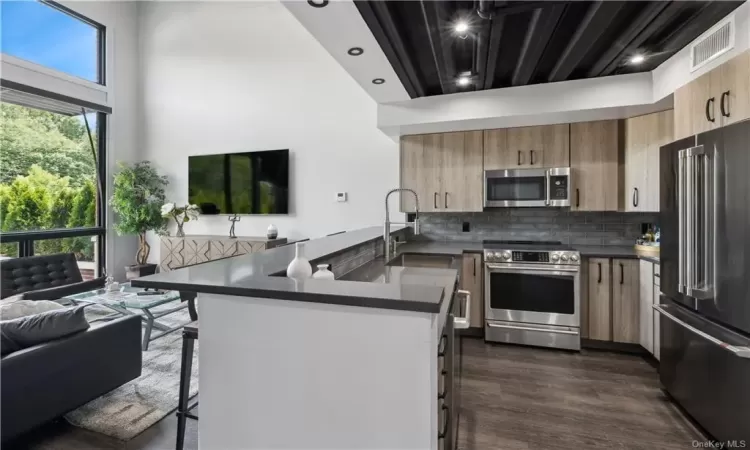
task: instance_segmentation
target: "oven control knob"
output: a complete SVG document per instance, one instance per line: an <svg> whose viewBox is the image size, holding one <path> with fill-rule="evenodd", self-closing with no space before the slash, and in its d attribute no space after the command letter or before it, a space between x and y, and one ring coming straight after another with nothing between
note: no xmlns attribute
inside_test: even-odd
<svg viewBox="0 0 750 450"><path fill-rule="evenodd" d="M567 254L563 254L561 257L561 259L563 262L567 262L569 259L568 255Z"/></svg>
<svg viewBox="0 0 750 450"><path fill-rule="evenodd" d="M561 257L557 254L552 254L551 256L551 260L554 262L558 262L560 258Z"/></svg>
<svg viewBox="0 0 750 450"><path fill-rule="evenodd" d="M578 262L579 260L579 259L578 255L574 254L570 256L570 260L573 262Z"/></svg>
<svg viewBox="0 0 750 450"><path fill-rule="evenodd" d="M509 251L504 251L502 254L502 258L505 260L510 260L512 255L511 254Z"/></svg>

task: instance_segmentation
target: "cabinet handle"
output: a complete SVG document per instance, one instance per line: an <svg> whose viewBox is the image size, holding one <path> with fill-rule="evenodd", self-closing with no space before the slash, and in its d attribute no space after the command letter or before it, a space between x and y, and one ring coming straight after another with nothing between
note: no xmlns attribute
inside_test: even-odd
<svg viewBox="0 0 750 450"><path fill-rule="evenodd" d="M473 260L474 265L473 268L473 276L476 277L476 274L477 260L475 257Z"/></svg>
<svg viewBox="0 0 750 450"><path fill-rule="evenodd" d="M534 150L530 150L530 164L533 165L534 165Z"/></svg>
<svg viewBox="0 0 750 450"><path fill-rule="evenodd" d="M598 278L597 283L600 284L601 284L602 280L602 264L600 263L598 263Z"/></svg>
<svg viewBox="0 0 750 450"><path fill-rule="evenodd" d="M449 407L444 404L443 404L441 409L445 410L445 414L443 423L442 428L438 435L438 439L443 439L446 437L448 428L449 421L450 411Z"/></svg>
<svg viewBox="0 0 750 450"><path fill-rule="evenodd" d="M709 122L715 122L715 117L711 117L710 113L713 108L713 102L714 104L716 98L712 97L707 100L705 108L705 113L706 117Z"/></svg>
<svg viewBox="0 0 750 450"><path fill-rule="evenodd" d="M447 335L442 335L439 343L438 350L438 357L444 357L447 346Z"/></svg>
<svg viewBox="0 0 750 450"><path fill-rule="evenodd" d="M517 153L517 165L521 166L521 153L523 153L519 150Z"/></svg>
<svg viewBox="0 0 750 450"><path fill-rule="evenodd" d="M434 194L434 209L438 209L438 207L437 202L438 194L436 191Z"/></svg>
<svg viewBox="0 0 750 450"><path fill-rule="evenodd" d="M634 187L633 196L633 198L632 202L634 207L636 207L638 206L639 196L638 188L636 187Z"/></svg>
<svg viewBox="0 0 750 450"><path fill-rule="evenodd" d="M730 114L728 110L728 101L730 92L729 90L724 92L723 92L720 99L720 107L721 113L723 117L730 117Z"/></svg>
<svg viewBox="0 0 750 450"><path fill-rule="evenodd" d="M577 187L576 190L576 207L580 207L580 191Z"/></svg>
<svg viewBox="0 0 750 450"><path fill-rule="evenodd" d="M624 267L622 263L619 263L621 271L621 278L620 283L621 285L624 284Z"/></svg>
<svg viewBox="0 0 750 450"><path fill-rule="evenodd" d="M446 210L448 207L448 192L445 192L444 198L444 202L445 208Z"/></svg>

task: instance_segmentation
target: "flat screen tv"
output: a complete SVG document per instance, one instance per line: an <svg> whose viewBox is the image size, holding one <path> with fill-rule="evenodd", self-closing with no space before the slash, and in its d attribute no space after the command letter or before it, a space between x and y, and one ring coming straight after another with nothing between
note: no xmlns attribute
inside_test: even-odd
<svg viewBox="0 0 750 450"><path fill-rule="evenodd" d="M289 180L289 150L264 151L193 156L189 156L189 202L200 207L202 214L288 214Z"/></svg>

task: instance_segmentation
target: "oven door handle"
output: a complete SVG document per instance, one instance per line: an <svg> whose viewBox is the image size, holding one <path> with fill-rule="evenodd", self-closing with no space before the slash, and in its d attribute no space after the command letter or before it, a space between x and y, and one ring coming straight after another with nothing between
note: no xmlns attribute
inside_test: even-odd
<svg viewBox="0 0 750 450"><path fill-rule="evenodd" d="M551 172L550 170L546 170L545 178L546 190L546 205L549 206L551 202Z"/></svg>
<svg viewBox="0 0 750 450"><path fill-rule="evenodd" d="M503 272L510 273L533 274L538 274L542 273L547 274L556 274L568 276L572 276L579 273L579 266L557 266L551 267L528 265L504 265L485 263L485 267L488 272Z"/></svg>
<svg viewBox="0 0 750 450"><path fill-rule="evenodd" d="M465 312L463 317L459 316L455 316L453 322L454 326L452 327L455 329L468 329L470 324L471 294L468 290L458 290L456 295L463 297L465 301Z"/></svg>
<svg viewBox="0 0 750 450"><path fill-rule="evenodd" d="M528 331L533 331L562 334L578 335L580 333L576 331L544 328L540 328L527 326L521 326L501 324L496 324L491 322L487 322L487 326L491 328L500 328L517 330Z"/></svg>

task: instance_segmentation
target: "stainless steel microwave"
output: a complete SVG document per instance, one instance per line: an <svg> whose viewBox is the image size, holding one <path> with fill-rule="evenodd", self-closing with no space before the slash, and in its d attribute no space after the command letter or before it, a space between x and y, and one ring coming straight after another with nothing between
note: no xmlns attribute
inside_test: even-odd
<svg viewBox="0 0 750 450"><path fill-rule="evenodd" d="M563 207L570 206L571 190L570 176L571 172L570 168L551 168L547 169L525 169L491 170L485 171L484 190L484 207Z"/></svg>

